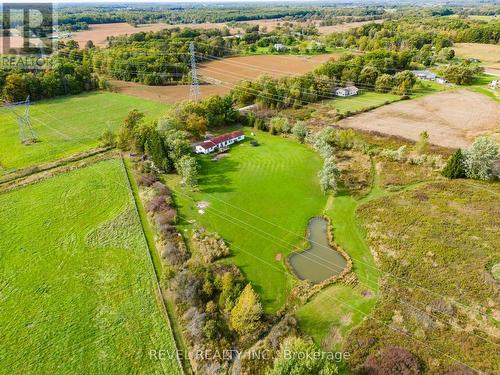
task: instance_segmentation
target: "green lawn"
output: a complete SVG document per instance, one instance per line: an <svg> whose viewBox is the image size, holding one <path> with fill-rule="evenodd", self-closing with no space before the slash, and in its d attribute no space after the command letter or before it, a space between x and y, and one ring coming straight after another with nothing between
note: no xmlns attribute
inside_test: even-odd
<svg viewBox="0 0 500 375"><path fill-rule="evenodd" d="M500 80L500 77L492 75L483 74L478 76L474 82L470 85L465 87L471 90L488 96L495 100L495 101L500 102L500 94L499 90L490 89L489 84L494 80Z"/></svg>
<svg viewBox="0 0 500 375"><path fill-rule="evenodd" d="M2 350L0 354L0 367L4 373L31 374L126 374L181 373L175 357L161 361L150 358L150 350L173 350L175 346L170 328L157 301L156 281L143 234L122 163L118 160L110 160L80 169L4 194L0 196L0 285Z"/></svg>
<svg viewBox="0 0 500 375"><path fill-rule="evenodd" d="M41 141L41 142L27 146L20 143L17 123L12 113L6 108L0 108L0 174L13 170L51 161L98 146L98 139L106 128L115 130L131 109L143 110L148 116L157 117L165 111L167 105L130 96L106 92L93 92L74 96L41 101L31 105L31 114L32 124Z"/></svg>
<svg viewBox="0 0 500 375"><path fill-rule="evenodd" d="M302 245L308 220L312 217L321 213L326 203L326 197L320 190L317 174L322 164L320 156L306 146L290 140L257 131L255 137L248 137L246 142L232 146L228 157L216 162L211 160L210 156L199 157L201 167L200 192L192 193L179 187L178 180L175 176L168 176L168 182L174 189L176 200L184 220L184 229L189 230L191 225L186 222L193 220L210 230L218 232L229 243L233 255L229 260L239 266L261 295L266 311L275 311L283 305L293 284L293 277L288 273L282 261L276 260L276 255L281 252L285 257L297 246ZM207 201L209 205L204 214L199 214L194 201ZM254 138L261 144L257 147L252 147L247 140Z"/></svg>
<svg viewBox="0 0 500 375"><path fill-rule="evenodd" d="M384 93L380 93L368 91L362 91L359 95L343 98L339 97L332 100L325 101L324 103L329 107L333 109L336 109L339 113L344 114L348 112L355 112L359 111L364 110L371 107L380 106L388 102L393 102L399 100L400 96L392 94Z"/></svg>

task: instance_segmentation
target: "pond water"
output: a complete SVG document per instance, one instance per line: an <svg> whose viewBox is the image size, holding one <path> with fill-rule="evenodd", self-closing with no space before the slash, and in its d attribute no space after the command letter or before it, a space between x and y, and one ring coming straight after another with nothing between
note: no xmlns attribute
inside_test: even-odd
<svg viewBox="0 0 500 375"><path fill-rule="evenodd" d="M329 245L328 236L328 223L324 218L316 217L310 220L308 224L308 238L310 246L308 249L302 252L293 254L289 257L289 262L296 275L301 279L310 281L314 283L319 283L331 277L339 274L343 271L347 264L346 260L342 255Z"/></svg>

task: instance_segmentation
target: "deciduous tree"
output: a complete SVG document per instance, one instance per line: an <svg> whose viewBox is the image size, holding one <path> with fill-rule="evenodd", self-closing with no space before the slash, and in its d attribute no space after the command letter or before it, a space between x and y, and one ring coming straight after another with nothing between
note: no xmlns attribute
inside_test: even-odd
<svg viewBox="0 0 500 375"><path fill-rule="evenodd" d="M263 310L258 296L250 284L247 284L240 296L230 315L230 322L231 326L236 332L242 336L253 334L260 329L262 324L260 320L263 314Z"/></svg>
<svg viewBox="0 0 500 375"><path fill-rule="evenodd" d="M465 154L465 172L467 177L474 179L487 180L491 178L491 172L492 162L499 157L498 152L498 146L496 142L493 138L486 136L481 136L476 139L470 148Z"/></svg>

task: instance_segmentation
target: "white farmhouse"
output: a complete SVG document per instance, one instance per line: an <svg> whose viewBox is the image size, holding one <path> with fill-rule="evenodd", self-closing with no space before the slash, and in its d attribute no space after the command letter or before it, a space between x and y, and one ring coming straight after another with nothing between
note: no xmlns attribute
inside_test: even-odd
<svg viewBox="0 0 500 375"><path fill-rule="evenodd" d="M427 70L423 70L421 71L415 70L417 71L412 71L412 72L416 77L420 79L425 80L435 81L437 77L436 74L433 73Z"/></svg>
<svg viewBox="0 0 500 375"><path fill-rule="evenodd" d="M242 131L235 131L233 132L224 134L210 139L195 145L195 152L199 154L208 154L216 150L216 149L220 149L228 146L236 142L242 141L245 137Z"/></svg>
<svg viewBox="0 0 500 375"><path fill-rule="evenodd" d="M500 80L493 80L489 85L490 88L495 89L500 89Z"/></svg>
<svg viewBox="0 0 500 375"><path fill-rule="evenodd" d="M358 94L359 90L357 87L353 86L348 86L344 88L340 88L335 91L335 94L338 96L344 97L353 96Z"/></svg>
<svg viewBox="0 0 500 375"><path fill-rule="evenodd" d="M277 44L273 44L275 45L273 46L275 51L280 52L286 51L287 47L283 44L279 43L275 43Z"/></svg>

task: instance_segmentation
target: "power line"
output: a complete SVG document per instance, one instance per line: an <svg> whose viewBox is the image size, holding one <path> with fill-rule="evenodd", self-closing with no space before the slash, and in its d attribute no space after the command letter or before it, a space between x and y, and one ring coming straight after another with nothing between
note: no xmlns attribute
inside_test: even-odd
<svg viewBox="0 0 500 375"><path fill-rule="evenodd" d="M189 48L191 56L191 78L190 95L190 99L194 101L199 101L200 97L200 91L196 65L195 46L193 42L191 42Z"/></svg>
<svg viewBox="0 0 500 375"><path fill-rule="evenodd" d="M37 142L37 136L33 128L30 117L30 97L28 96L25 101L16 102L12 103L5 101L5 105L9 108L16 118L18 123L19 129L19 136L22 144L29 144ZM18 113L15 108L24 106L24 113Z"/></svg>

